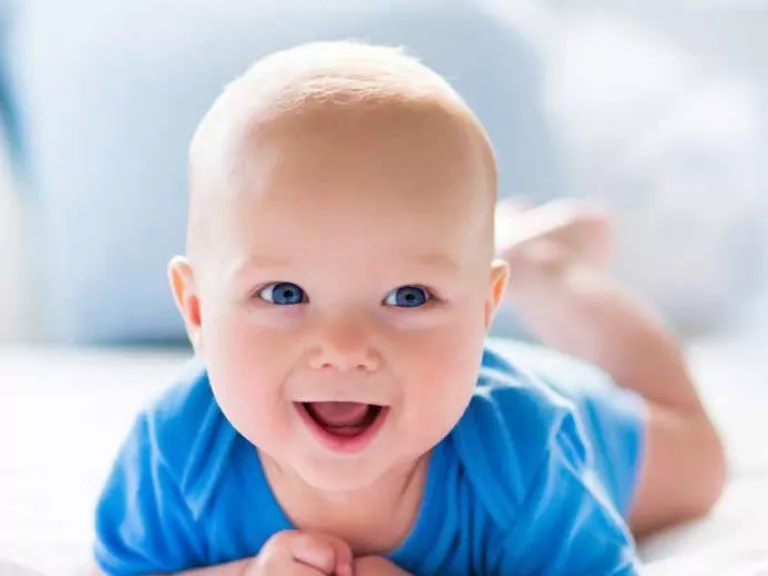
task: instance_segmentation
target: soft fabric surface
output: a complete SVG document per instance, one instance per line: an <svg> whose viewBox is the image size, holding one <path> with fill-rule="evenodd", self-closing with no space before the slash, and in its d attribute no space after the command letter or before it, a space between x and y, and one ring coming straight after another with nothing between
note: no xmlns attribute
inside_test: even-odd
<svg viewBox="0 0 768 576"><path fill-rule="evenodd" d="M0 557L53 576L79 573L88 563L92 505L115 451L139 407L152 398L174 377L180 364L189 356L187 352L0 349ZM700 341L691 347L691 358L708 402L725 432L733 463L731 485L710 519L657 537L643 544L643 557L659 563L655 574L707 573L696 566L727 566L711 574L759 573L750 566L765 560L768 551L764 535L768 533L768 453L763 444L768 434L768 419L764 416L768 393L763 377L768 360L763 358L759 341L752 346L737 340ZM0 575L13 574L0 564Z"/></svg>
<svg viewBox="0 0 768 576"><path fill-rule="evenodd" d="M768 537L768 473L737 476L733 480L710 519L656 536L643 545L644 558L652 561L648 576L691 574L699 576L755 576L768 574Z"/></svg>

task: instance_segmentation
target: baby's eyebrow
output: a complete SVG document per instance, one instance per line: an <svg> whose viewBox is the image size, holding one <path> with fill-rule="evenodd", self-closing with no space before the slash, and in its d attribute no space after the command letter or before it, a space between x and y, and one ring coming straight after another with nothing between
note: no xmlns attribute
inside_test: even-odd
<svg viewBox="0 0 768 576"><path fill-rule="evenodd" d="M250 255L242 262L242 267L247 267L254 266L262 268L277 267L284 267L290 265L290 259L280 256L264 253L255 253Z"/></svg>
<svg viewBox="0 0 768 576"><path fill-rule="evenodd" d="M289 268L293 262L291 259L277 255L265 253L252 253L236 262L232 269L232 275L236 277L242 276L249 270L254 268L263 269ZM436 253L430 254L411 254L403 256L403 261L410 261L420 267L428 267L447 274L453 274L457 272L458 266L454 259L447 255Z"/></svg>
<svg viewBox="0 0 768 576"><path fill-rule="evenodd" d="M458 270L458 266L452 258L444 254L423 254L421 255L417 255L414 259L416 263L422 266L426 266L436 268L446 272L454 273Z"/></svg>
<svg viewBox="0 0 768 576"><path fill-rule="evenodd" d="M237 260L233 265L231 269L231 276L235 278L241 277L254 268L261 269L274 269L290 267L292 262L290 259L277 255L265 253L254 253Z"/></svg>

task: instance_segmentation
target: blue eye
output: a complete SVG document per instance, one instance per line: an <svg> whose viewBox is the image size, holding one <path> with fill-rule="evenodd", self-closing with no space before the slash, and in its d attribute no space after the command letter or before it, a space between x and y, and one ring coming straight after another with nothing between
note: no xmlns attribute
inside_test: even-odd
<svg viewBox="0 0 768 576"><path fill-rule="evenodd" d="M423 305L432 298L431 294L424 288L417 286L404 286L396 289L388 294L384 301L386 305L406 308L419 307Z"/></svg>
<svg viewBox="0 0 768 576"><path fill-rule="evenodd" d="M270 284L258 291L257 295L262 299L270 303L278 305L294 305L303 303L307 301L306 295L302 288L295 284L287 282L279 282Z"/></svg>

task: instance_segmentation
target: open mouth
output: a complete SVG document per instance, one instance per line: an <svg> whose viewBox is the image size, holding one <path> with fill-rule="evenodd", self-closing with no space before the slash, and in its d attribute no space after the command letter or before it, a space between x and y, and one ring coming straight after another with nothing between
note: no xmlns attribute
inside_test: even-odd
<svg viewBox="0 0 768 576"><path fill-rule="evenodd" d="M323 444L336 451L349 452L356 452L365 447L381 427L390 408L384 406L352 402L301 402L296 404L297 409L304 420Z"/></svg>

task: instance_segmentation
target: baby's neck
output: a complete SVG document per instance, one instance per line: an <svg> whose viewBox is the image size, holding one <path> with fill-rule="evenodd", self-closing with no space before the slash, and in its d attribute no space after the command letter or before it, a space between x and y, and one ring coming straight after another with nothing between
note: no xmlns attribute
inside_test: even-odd
<svg viewBox="0 0 768 576"><path fill-rule="evenodd" d="M262 452L260 456L265 473L275 496L286 514L298 529L315 531L336 536L349 543L355 555L382 554L396 549L411 532L419 513L427 474L429 453L409 465L392 471L374 485L354 492L326 493L309 486L294 474L282 468Z"/></svg>

